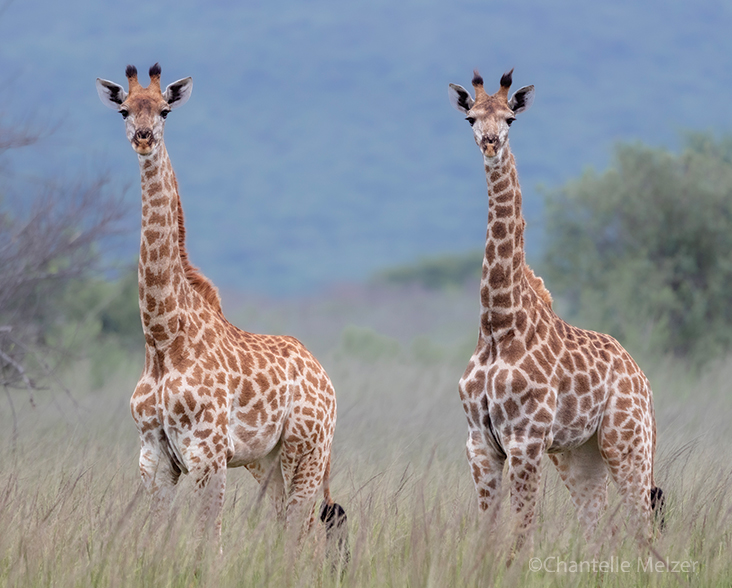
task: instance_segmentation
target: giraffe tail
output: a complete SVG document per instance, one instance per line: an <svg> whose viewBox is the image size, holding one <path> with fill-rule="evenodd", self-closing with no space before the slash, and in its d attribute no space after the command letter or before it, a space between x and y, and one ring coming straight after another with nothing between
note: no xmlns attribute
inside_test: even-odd
<svg viewBox="0 0 732 588"><path fill-rule="evenodd" d="M663 492L658 486L653 486L651 489L650 496L651 508L658 523L659 528L662 532L665 527L665 497Z"/></svg>
<svg viewBox="0 0 732 588"><path fill-rule="evenodd" d="M652 434L651 479L653 484L650 493L650 498L651 508L658 523L659 528L662 532L665 527L665 499L663 491L655 485L654 467L655 463L656 443L657 430L655 416L655 407L651 401Z"/></svg>
<svg viewBox="0 0 732 588"><path fill-rule="evenodd" d="M348 538L348 529L346 512L341 505L333 501L329 490L330 461L329 457L326 468L323 485L324 500L320 513L320 519L325 525L328 556L331 561L331 565L334 571L340 569L343 574L350 559L350 550Z"/></svg>

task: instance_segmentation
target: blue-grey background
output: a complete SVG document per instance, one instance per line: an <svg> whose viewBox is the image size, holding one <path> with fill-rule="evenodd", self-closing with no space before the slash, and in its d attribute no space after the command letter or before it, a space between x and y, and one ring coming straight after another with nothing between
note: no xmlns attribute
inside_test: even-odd
<svg viewBox="0 0 732 588"><path fill-rule="evenodd" d="M147 68L158 60L162 65L164 85L188 75L195 79L192 100L168 119L165 140L177 173L187 219L191 258L221 287L272 296L309 294L339 283L364 281L381 269L435 255L481 248L488 209L481 161L467 125L446 101L449 81L469 87L473 68L479 68L492 92L504 70L515 67L514 86L536 85L535 105L512 127L511 141L523 186L530 258L541 253L542 210L540 186L554 187L579 174L587 166L605 168L615 142L633 140L674 148L684 129L728 131L732 120L732 4L715 0L588 3L580 0L508 2L425 0L196 2L192 0L115 2L18 0L5 4L0 15L0 114L6 123L32 122L54 132L38 145L6 155L1 171L4 184L58 175L73 179L108 171L130 204L130 231L115 255L133 261L138 247L139 199L138 162L124 136L121 118L100 104L93 83L97 76L125 84L124 66L135 63L145 84Z"/></svg>

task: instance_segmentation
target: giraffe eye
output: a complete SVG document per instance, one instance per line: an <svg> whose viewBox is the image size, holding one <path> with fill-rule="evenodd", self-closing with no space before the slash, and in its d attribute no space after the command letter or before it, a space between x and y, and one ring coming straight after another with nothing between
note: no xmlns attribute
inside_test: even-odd
<svg viewBox="0 0 732 588"><path fill-rule="evenodd" d="M512 123L516 120L514 117L509 117L506 121L508 126L510 127Z"/></svg>
<svg viewBox="0 0 732 588"><path fill-rule="evenodd" d="M466 119L469 123L471 127L473 126L476 120L474 117L467 117Z"/></svg>
<svg viewBox="0 0 732 588"><path fill-rule="evenodd" d="M170 109L166 109L162 111L161 110L160 116L165 120L170 112Z"/></svg>
<svg viewBox="0 0 732 588"><path fill-rule="evenodd" d="M129 111L126 109L120 109L119 111L123 118L124 119L126 119L129 115Z"/></svg>

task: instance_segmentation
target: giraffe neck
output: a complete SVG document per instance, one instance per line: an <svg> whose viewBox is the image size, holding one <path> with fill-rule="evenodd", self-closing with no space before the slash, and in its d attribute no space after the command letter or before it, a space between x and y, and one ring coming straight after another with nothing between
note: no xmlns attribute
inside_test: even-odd
<svg viewBox="0 0 732 588"><path fill-rule="evenodd" d="M483 337L497 339L514 327L517 311L521 308L523 291L525 287L524 270L524 228L525 222L522 215L522 198L513 156L507 144L499 161L486 162L485 167L489 198L489 210L485 252L482 269L481 290L481 333Z"/></svg>
<svg viewBox="0 0 732 588"><path fill-rule="evenodd" d="M190 286L187 281L180 254L178 216L178 195L175 175L164 144L160 144L151 156L138 156L140 165L142 193L142 221L140 255L138 269L139 299L143 330L146 341L150 346L161 347L174 340L176 332L183 326L183 319L190 301Z"/></svg>

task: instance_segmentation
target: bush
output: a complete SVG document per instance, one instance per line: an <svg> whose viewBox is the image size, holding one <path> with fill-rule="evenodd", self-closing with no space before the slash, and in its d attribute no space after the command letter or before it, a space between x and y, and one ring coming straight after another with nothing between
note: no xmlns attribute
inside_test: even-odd
<svg viewBox="0 0 732 588"><path fill-rule="evenodd" d="M89 360L90 380L93 388L100 388L111 374L122 367L128 365L133 358L141 358L144 345L138 302L137 268L125 272L116 280L94 278L72 281L67 287L63 297L59 302L54 324L48 327L45 336L47 343L54 348L63 350L72 362L82 358Z"/></svg>
<svg viewBox="0 0 732 588"><path fill-rule="evenodd" d="M64 338L59 334L68 313L69 293L77 281L87 279L100 268L100 247L108 238L121 232L126 209L118 192L112 189L104 175L86 181L66 182L58 179L3 186L0 195L0 385L4 387L21 387L31 393L41 379L51 376L69 350L56 344ZM38 137L0 124L0 154L7 150L31 145Z"/></svg>
<svg viewBox="0 0 732 588"><path fill-rule="evenodd" d="M591 171L546 196L546 243L544 270L551 288L564 298L570 317L592 328L608 332L632 346L642 346L651 351L668 352L703 363L732 347L732 136L719 140L703 134L687 135L684 150L679 155L637 144L618 145L613 166L601 175Z"/></svg>

